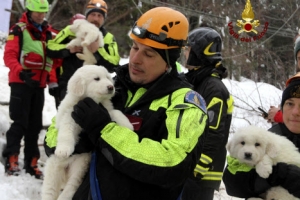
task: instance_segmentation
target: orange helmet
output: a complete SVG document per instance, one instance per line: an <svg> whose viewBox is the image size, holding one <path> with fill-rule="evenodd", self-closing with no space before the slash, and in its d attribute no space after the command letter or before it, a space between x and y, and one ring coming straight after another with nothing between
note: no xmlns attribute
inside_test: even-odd
<svg viewBox="0 0 300 200"><path fill-rule="evenodd" d="M88 4L87 5L85 13L86 18L91 12L100 12L106 19L107 13L108 8L106 2L102 0L90 0Z"/></svg>
<svg viewBox="0 0 300 200"><path fill-rule="evenodd" d="M290 83L290 82L296 79L300 79L300 72L297 73L286 81L286 88Z"/></svg>
<svg viewBox="0 0 300 200"><path fill-rule="evenodd" d="M148 11L141 16L136 22L131 30L130 37L134 40L140 43L154 48L163 49L168 49L179 48L185 46L188 34L188 30L189 24L187 18L180 12L170 8L166 7L157 7Z"/></svg>

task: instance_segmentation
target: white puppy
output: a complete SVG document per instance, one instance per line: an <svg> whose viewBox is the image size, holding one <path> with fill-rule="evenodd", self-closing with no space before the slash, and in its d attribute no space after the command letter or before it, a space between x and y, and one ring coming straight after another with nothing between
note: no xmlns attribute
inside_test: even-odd
<svg viewBox="0 0 300 200"><path fill-rule="evenodd" d="M83 65L96 64L96 60L92 52L87 48L91 43L96 41L96 39L99 43L99 47L103 47L104 45L103 36L100 30L93 24L89 22L85 19L78 19L73 22L73 24L69 27L71 31L75 33L76 37L67 44L66 48L70 49L71 48L77 46L82 46L83 48L83 53L77 53L76 55L79 59L84 60L84 61Z"/></svg>
<svg viewBox="0 0 300 200"><path fill-rule="evenodd" d="M70 200L73 196L80 184L86 171L87 171L91 156L90 153L86 153L71 155L78 140L78 136L82 129L73 119L71 116L73 110L73 106L86 97L90 97L97 103L101 102L104 107L108 110L112 120L121 125L133 130L133 126L122 112L114 109L110 100L115 92L114 84L111 76L105 68L101 66L91 65L87 65L78 69L70 79L68 83L67 94L59 106L57 115L56 116L56 127L58 131L56 151L54 155L50 156L47 161L45 167L45 175L42 190L42 200ZM63 191L59 194L62 187Z"/></svg>
<svg viewBox="0 0 300 200"><path fill-rule="evenodd" d="M227 144L226 147L228 151L231 156L237 159L241 162L249 165L255 167L256 171L261 177L266 178L272 173L272 166L280 162L283 162L300 166L300 154L296 146L289 140L287 138L268 131L262 128L254 126L249 126L244 128L240 128L236 133L235 132ZM278 193L285 191L287 195L291 195L284 189L279 187ZM272 188L272 194L276 193L276 188ZM266 199L270 199L268 192L268 190ZM271 198L274 200L278 200L281 198ZM253 200L258 198L249 198ZM298 199L294 197L295 200Z"/></svg>

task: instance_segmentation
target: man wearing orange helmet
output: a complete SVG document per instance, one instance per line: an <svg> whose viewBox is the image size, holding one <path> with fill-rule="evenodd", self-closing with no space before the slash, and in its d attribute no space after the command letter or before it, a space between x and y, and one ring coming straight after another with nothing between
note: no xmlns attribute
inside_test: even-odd
<svg viewBox="0 0 300 200"><path fill-rule="evenodd" d="M109 72L114 72L115 69L119 64L120 57L118 51L118 46L116 41L113 35L104 28L103 25L107 16L107 4L102 0L91 0L87 5L85 13L86 20L95 25L102 32L104 41L104 47L99 48L98 43L99 42L95 42L90 45L88 49L92 50L97 61L96 65L102 65L106 67ZM75 35L70 29L68 25L67 27L60 31L58 35L54 39L49 41L47 45L47 55L53 58L63 58L62 69L62 73L59 78L59 87L55 89L60 91L55 93L61 101L66 94L67 82L77 69L83 65L83 60L78 59L75 53L82 52L83 48L80 46L76 46L70 49L67 49L66 46L71 40L75 38Z"/></svg>
<svg viewBox="0 0 300 200"><path fill-rule="evenodd" d="M100 103L99 105L89 98L84 99L75 106L71 117L83 128L82 137L75 149L82 149L78 153L87 148L93 151L90 170L86 175L81 185L75 194L72 200L85 199L134 200L174 200L179 199L186 179L191 176L201 152L203 135L207 126L207 118L205 102L201 96L191 89L191 85L181 79L176 69L176 62L186 41L188 32L188 21L182 13L166 7L156 7L143 14L133 26L130 36L133 42L130 52L129 63L116 69L116 78L115 83L116 93L112 100L114 107L122 111L128 118L134 126L134 132L112 121L106 109ZM56 131L54 122L46 135L45 146L47 154L52 153L56 145Z"/></svg>

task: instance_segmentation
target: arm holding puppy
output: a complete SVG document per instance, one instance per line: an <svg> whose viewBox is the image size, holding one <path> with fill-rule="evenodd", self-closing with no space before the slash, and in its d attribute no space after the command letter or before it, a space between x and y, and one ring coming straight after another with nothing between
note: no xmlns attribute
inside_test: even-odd
<svg viewBox="0 0 300 200"><path fill-rule="evenodd" d="M274 186L281 186L287 190L296 197L300 198L300 168L294 165L290 165L285 163L279 163L275 166L273 166L273 171L271 175L266 179L261 178L257 173L255 169L241 170L243 168L242 165L236 161L229 162L224 171L223 180L226 187L226 191L229 195L241 198L259 197L259 195L263 193L270 188Z"/></svg>

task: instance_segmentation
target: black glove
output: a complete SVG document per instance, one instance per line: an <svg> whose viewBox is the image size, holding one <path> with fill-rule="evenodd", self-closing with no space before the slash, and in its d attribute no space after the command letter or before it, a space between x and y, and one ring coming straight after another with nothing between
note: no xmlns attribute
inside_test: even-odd
<svg viewBox="0 0 300 200"><path fill-rule="evenodd" d="M49 94L54 97L60 99L60 90L58 86L50 88L49 89Z"/></svg>
<svg viewBox="0 0 300 200"><path fill-rule="evenodd" d="M86 133L85 132L81 132L79 136L79 139L75 147L74 154L78 154L90 152L93 150L93 144Z"/></svg>
<svg viewBox="0 0 300 200"><path fill-rule="evenodd" d="M273 166L273 170L271 175L267 178L268 183L272 186L277 186L279 185L287 190L292 194L297 197L300 198L300 168L295 165L288 164L284 163L279 163L275 166Z"/></svg>
<svg viewBox="0 0 300 200"><path fill-rule="evenodd" d="M98 104L92 100L92 99L88 97L80 101L74 106L74 110L71 115L75 122L79 125L85 130L86 134L88 134L91 141L95 144L100 136L100 132L107 124L111 122L111 119L109 114L107 110L103 106L102 104Z"/></svg>
<svg viewBox="0 0 300 200"><path fill-rule="evenodd" d="M30 71L22 70L19 74L19 78L23 81L29 86L35 88L39 87L40 83L38 82L40 81L32 80L32 76L33 76L36 74Z"/></svg>

